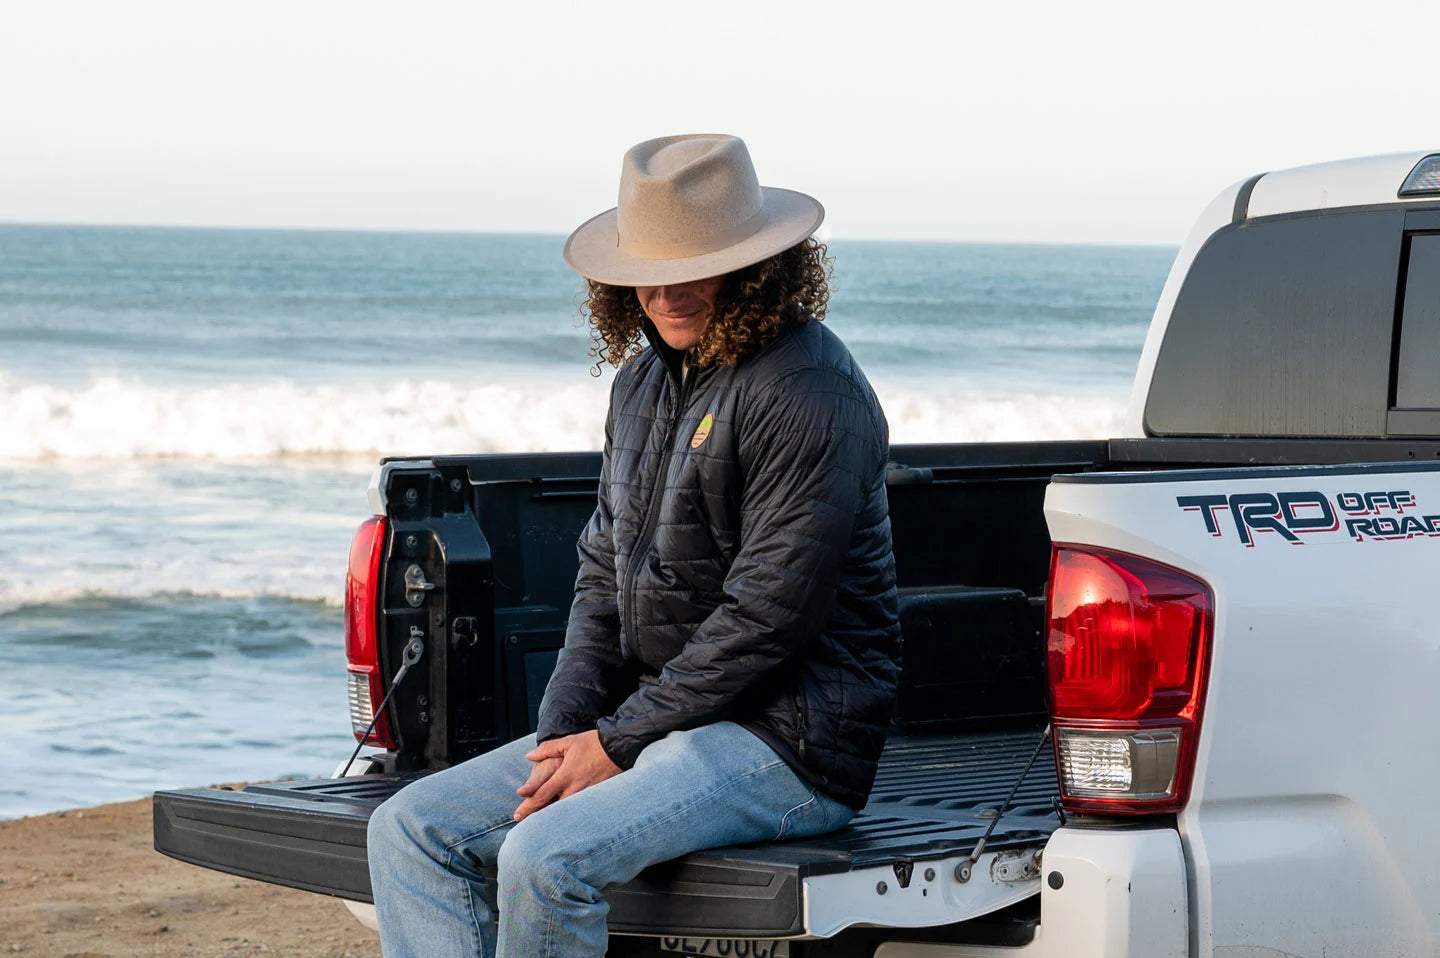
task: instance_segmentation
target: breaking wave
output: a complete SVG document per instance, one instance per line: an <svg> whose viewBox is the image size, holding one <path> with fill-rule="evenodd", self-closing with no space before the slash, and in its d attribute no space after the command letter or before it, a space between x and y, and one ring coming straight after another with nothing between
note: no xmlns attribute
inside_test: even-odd
<svg viewBox="0 0 1440 958"><path fill-rule="evenodd" d="M153 577L142 572L109 576L86 575L86 581L56 582L52 581L38 582L23 573L0 582L0 617L26 607L51 607L73 605L93 605L101 607L118 602L171 604L188 600L257 601L297 602L339 612L343 604L343 567L338 566L304 577L306 581L256 581L257 577L231 573L233 580L225 582L226 574L194 577L191 582L158 584Z"/></svg>
<svg viewBox="0 0 1440 958"><path fill-rule="evenodd" d="M386 455L585 450L601 446L608 385L604 380L542 379L489 384L469 384L435 380L309 385L289 381L237 382L190 388L160 386L122 377L101 377L79 387L21 381L0 372L0 460L188 458L226 460L348 454ZM895 443L1097 438L1118 434L1124 407L1122 399L1026 392L998 393L971 389L927 388L877 382Z"/></svg>
<svg viewBox="0 0 1440 958"><path fill-rule="evenodd" d="M1103 396L1079 396L1055 394L982 392L973 390L941 391L890 390L882 384L876 386L889 422L892 443L991 442L1110 438L1120 435L1127 401Z"/></svg>

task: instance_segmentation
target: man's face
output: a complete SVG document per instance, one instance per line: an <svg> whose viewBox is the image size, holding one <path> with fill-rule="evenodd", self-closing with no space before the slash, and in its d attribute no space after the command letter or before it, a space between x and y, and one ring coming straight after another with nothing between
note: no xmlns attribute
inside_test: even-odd
<svg viewBox="0 0 1440 958"><path fill-rule="evenodd" d="M666 344L678 350L688 350L698 345L714 313L714 303L722 285L723 277L713 277L685 283L661 286L636 287L635 291L641 306Z"/></svg>

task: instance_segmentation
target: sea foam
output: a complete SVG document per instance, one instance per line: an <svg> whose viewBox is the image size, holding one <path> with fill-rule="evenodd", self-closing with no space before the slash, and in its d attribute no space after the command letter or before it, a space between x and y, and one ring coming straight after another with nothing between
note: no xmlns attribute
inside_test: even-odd
<svg viewBox="0 0 1440 958"><path fill-rule="evenodd" d="M141 561L134 569L77 568L60 574L23 567L0 577L0 617L24 607L95 603L101 606L113 601L137 601L163 604L186 600L257 600L274 599L318 604L339 610L343 604L344 578L343 556L324 556L332 560L328 565L294 560L268 570L243 567L220 556L192 550L184 563Z"/></svg>
<svg viewBox="0 0 1440 958"><path fill-rule="evenodd" d="M608 383L579 377L566 381L551 378L484 384L432 380L308 385L285 380L229 383L182 388L117 377L99 377L79 387L21 381L0 372L0 404L5 426L0 432L0 460L181 458L227 460L343 454L395 455L587 450L601 447ZM909 443L1098 438L1118 434L1124 403L1118 398L1020 392L1008 393L879 382L875 385L890 424L892 442Z"/></svg>

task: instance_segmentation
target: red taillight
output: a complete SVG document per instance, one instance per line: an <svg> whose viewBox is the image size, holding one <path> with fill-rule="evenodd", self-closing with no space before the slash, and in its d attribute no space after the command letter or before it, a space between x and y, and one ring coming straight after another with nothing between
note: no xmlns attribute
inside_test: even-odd
<svg viewBox="0 0 1440 958"><path fill-rule="evenodd" d="M352 727L357 740L363 735L383 694L378 648L378 634L381 562L386 535L386 524L383 518L375 517L362 522L352 540L347 571L344 622L349 699ZM365 742L388 749L395 747L386 716L382 714Z"/></svg>
<svg viewBox="0 0 1440 958"><path fill-rule="evenodd" d="M1145 559L1107 551L1058 547L1053 554L1047 602L1047 667L1062 797L1067 811L1135 814L1179 811L1187 801L1193 772L1213 625L1214 598L1207 584L1188 574Z"/></svg>

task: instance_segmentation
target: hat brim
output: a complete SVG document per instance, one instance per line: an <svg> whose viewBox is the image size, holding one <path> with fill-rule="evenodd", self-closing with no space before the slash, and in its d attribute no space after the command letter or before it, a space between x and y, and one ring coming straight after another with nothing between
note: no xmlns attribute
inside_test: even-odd
<svg viewBox="0 0 1440 958"><path fill-rule="evenodd" d="M585 222L569 236L563 250L564 261L574 270L589 279L615 286L655 286L686 282L722 275L754 264L796 245L814 233L824 220L824 209L818 201L801 192L762 186L766 215L765 224L759 231L743 240L717 251L694 256L670 259L652 259L627 255L619 246L617 209L611 209Z"/></svg>

